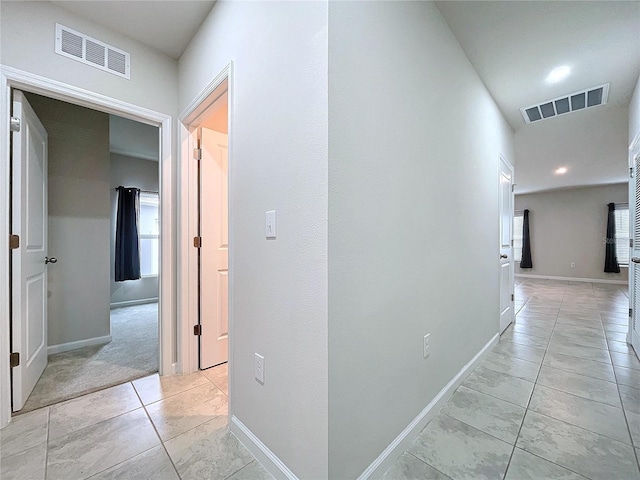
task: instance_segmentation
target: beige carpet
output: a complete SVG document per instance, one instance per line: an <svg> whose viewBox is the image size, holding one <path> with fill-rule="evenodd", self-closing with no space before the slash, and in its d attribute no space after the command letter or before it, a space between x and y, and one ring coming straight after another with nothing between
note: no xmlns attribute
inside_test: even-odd
<svg viewBox="0 0 640 480"><path fill-rule="evenodd" d="M19 413L23 413L142 377L158 371L158 304L154 303L129 307L119 308L111 310L111 328L112 342L105 345L83 348L49 356L49 363L23 408Z"/></svg>

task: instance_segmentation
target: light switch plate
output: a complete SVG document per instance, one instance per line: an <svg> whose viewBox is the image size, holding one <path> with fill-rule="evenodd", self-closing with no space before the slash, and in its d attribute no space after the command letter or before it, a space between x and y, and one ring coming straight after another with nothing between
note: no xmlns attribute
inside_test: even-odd
<svg viewBox="0 0 640 480"><path fill-rule="evenodd" d="M272 211L267 211L265 219L265 234L267 239L275 239L277 234L276 215L276 210Z"/></svg>

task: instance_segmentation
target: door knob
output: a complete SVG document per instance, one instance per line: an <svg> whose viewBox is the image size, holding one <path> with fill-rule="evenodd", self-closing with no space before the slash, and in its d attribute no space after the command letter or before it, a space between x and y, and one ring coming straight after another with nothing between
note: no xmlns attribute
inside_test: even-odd
<svg viewBox="0 0 640 480"><path fill-rule="evenodd" d="M500 257L502 259L507 259L508 257L508 255L506 254L501 254ZM640 259L639 260L640 262Z"/></svg>
<svg viewBox="0 0 640 480"><path fill-rule="evenodd" d="M632 257L632 259L631 259L633 263L640 263L640 258L638 257Z"/></svg>
<svg viewBox="0 0 640 480"><path fill-rule="evenodd" d="M50 257L45 257L45 264L53 263L53 264L57 263L57 258L53 257L49 258Z"/></svg>

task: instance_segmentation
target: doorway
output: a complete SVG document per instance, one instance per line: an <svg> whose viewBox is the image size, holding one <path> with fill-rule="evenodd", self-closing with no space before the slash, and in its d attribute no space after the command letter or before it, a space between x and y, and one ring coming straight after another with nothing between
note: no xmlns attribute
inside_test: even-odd
<svg viewBox="0 0 640 480"><path fill-rule="evenodd" d="M501 333L514 321L514 274L513 241L514 203L514 195L513 191L514 181L514 167L500 155L499 170L499 197L500 251L500 316L499 327Z"/></svg>
<svg viewBox="0 0 640 480"><path fill-rule="evenodd" d="M192 125L198 142L198 197L199 277L198 367L202 370L220 366L228 362L228 239L228 82L223 82L212 99L211 103ZM224 367L217 369L222 371Z"/></svg>
<svg viewBox="0 0 640 480"><path fill-rule="evenodd" d="M159 261L158 168L158 128L43 96L15 90L14 97L21 99L23 117L32 119L25 126L26 144L30 144L31 124L41 126L48 143L43 159L31 168L14 170L13 190L18 191L18 184L26 186L26 195L14 195L13 210L22 212L22 217L14 215L11 231L20 231L27 242L22 250L16 248L12 260L18 270L25 255L37 257L34 265L45 263L44 275L13 277L14 305L27 306L21 325L25 326L26 345L19 350L30 354L36 338L39 356L29 355L24 361L26 374L22 379L14 378L13 410L22 413L145 376L158 371L158 268ZM117 185L122 183L147 188L142 193L135 187L140 200L133 218L137 220L138 269L142 274L123 283L114 278L114 247L117 243L116 217L120 218ZM36 223L42 223L43 241L35 251L30 232ZM36 197L31 194L39 178L43 188ZM42 286L42 294L35 298L35 286ZM37 211L37 204L44 204L44 216Z"/></svg>
<svg viewBox="0 0 640 480"><path fill-rule="evenodd" d="M183 250L185 274L190 281L180 282L178 296L181 300L179 310L187 321L183 322L181 359L184 371L200 370L226 393L233 388L233 228L233 179L232 130L233 119L232 82L232 63L230 63L179 116L182 143L181 166L182 190L189 193L181 209L183 242L189 246ZM233 398L229 396L230 416L233 411Z"/></svg>

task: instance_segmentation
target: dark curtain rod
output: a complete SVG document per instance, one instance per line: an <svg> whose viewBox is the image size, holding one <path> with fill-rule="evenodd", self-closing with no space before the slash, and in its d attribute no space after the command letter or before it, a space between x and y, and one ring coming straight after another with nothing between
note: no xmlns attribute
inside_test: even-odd
<svg viewBox="0 0 640 480"><path fill-rule="evenodd" d="M159 194L159 192L158 191L154 191L142 190L140 188L140 192L142 193ZM113 190L117 191L119 187L115 187ZM135 188L133 187L126 187L129 188Z"/></svg>

